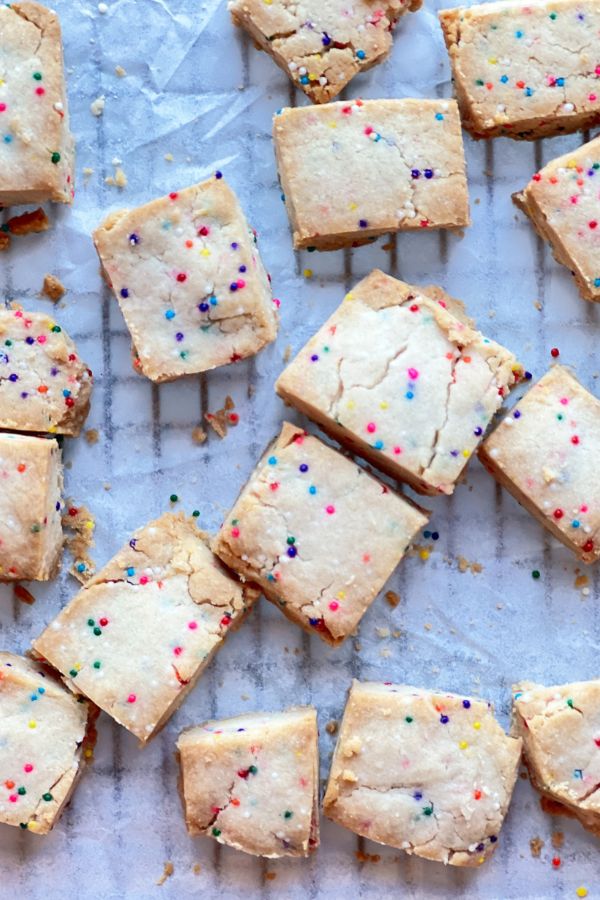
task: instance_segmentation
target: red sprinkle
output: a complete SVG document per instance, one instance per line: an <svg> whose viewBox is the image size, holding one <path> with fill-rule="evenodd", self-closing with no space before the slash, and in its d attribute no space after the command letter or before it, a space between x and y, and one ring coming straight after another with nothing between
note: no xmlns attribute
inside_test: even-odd
<svg viewBox="0 0 600 900"><path fill-rule="evenodd" d="M562 518L564 515L563 509L558 508L556 509L555 509L553 514L554 518L558 520Z"/></svg>
<svg viewBox="0 0 600 900"><path fill-rule="evenodd" d="M129 695L127 699L127 702L131 704L135 703L137 699L136 695L132 693L132 694Z"/></svg>
<svg viewBox="0 0 600 900"><path fill-rule="evenodd" d="M550 353L553 358L557 358L558 357L560 352L558 348L557 349L556 347L551 349Z"/></svg>

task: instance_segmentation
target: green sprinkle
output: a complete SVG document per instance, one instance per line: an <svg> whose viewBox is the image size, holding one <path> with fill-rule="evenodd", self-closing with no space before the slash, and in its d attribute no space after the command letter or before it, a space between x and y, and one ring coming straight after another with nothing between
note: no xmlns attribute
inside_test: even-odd
<svg viewBox="0 0 600 900"><path fill-rule="evenodd" d="M46 793L42 795L42 799L47 802L49 802L53 800L53 795L50 793Z"/></svg>
<svg viewBox="0 0 600 900"><path fill-rule="evenodd" d="M96 661L93 663L93 667L96 669L100 669L101 667L101 663L100 661Z"/></svg>
<svg viewBox="0 0 600 900"><path fill-rule="evenodd" d="M92 627L95 625L95 621L93 618L89 618L87 621L88 626Z"/></svg>
<svg viewBox="0 0 600 900"><path fill-rule="evenodd" d="M33 78L37 81L41 81L42 79L42 73L38 71L37 71L33 73Z"/></svg>
<svg viewBox="0 0 600 900"><path fill-rule="evenodd" d="M555 20L557 18L557 14L556 12L552 12L548 15L551 20Z"/></svg>
<svg viewBox="0 0 600 900"><path fill-rule="evenodd" d="M20 823L20 828L24 830L27 830L28 828L28 824L26 823Z"/></svg>
<svg viewBox="0 0 600 900"><path fill-rule="evenodd" d="M178 500L179 499L177 494L171 494L170 497L170 502L172 503L176 503Z"/></svg>
<svg viewBox="0 0 600 900"><path fill-rule="evenodd" d="M405 718L405 722L409 723L409 724L413 722L413 717L411 716L406 716Z"/></svg>
<svg viewBox="0 0 600 900"><path fill-rule="evenodd" d="M478 86L482 86L484 85L484 81L480 79L477 79L475 82L476 85Z"/></svg>
<svg viewBox="0 0 600 900"><path fill-rule="evenodd" d="M284 813L284 818L287 819L291 819L293 815L293 812L289 810L286 810Z"/></svg>
<svg viewBox="0 0 600 900"><path fill-rule="evenodd" d="M99 636L102 634L102 630L100 627L96 626L93 630L94 635Z"/></svg>
<svg viewBox="0 0 600 900"><path fill-rule="evenodd" d="M221 835L221 831L219 828L215 827L213 827L212 830L212 835L216 837L220 836Z"/></svg>
<svg viewBox="0 0 600 900"><path fill-rule="evenodd" d="M251 765L248 769L248 771L249 773L254 775L257 774L258 769L257 768L255 765Z"/></svg>
<svg viewBox="0 0 600 900"><path fill-rule="evenodd" d="M39 533L41 529L41 527L39 524L35 524L31 526L31 532L34 533Z"/></svg>
<svg viewBox="0 0 600 900"><path fill-rule="evenodd" d="M18 788L17 793L22 796L26 794L26 790L25 787L22 786Z"/></svg>
<svg viewBox="0 0 600 900"><path fill-rule="evenodd" d="M532 578L536 580L540 578L540 571L536 569L532 571Z"/></svg>
<svg viewBox="0 0 600 900"><path fill-rule="evenodd" d="M57 164L60 162L61 158L61 154L55 151L51 155L51 161L53 164Z"/></svg>
<svg viewBox="0 0 600 900"><path fill-rule="evenodd" d="M12 340L9 339L5 341L5 346L11 347L13 344Z"/></svg>
<svg viewBox="0 0 600 900"><path fill-rule="evenodd" d="M558 421L562 421L564 417L562 413L558 413L556 418L557 418Z"/></svg>
<svg viewBox="0 0 600 900"><path fill-rule="evenodd" d="M566 702L567 702L567 704L570 708L574 708L574 703L572 698L568 698Z"/></svg>
<svg viewBox="0 0 600 900"><path fill-rule="evenodd" d="M424 807L422 811L425 816L431 816L433 813L433 806L427 806L429 807Z"/></svg>
<svg viewBox="0 0 600 900"><path fill-rule="evenodd" d="M62 330L60 326L56 325L54 325L51 330L55 333L60 333Z"/></svg>
<svg viewBox="0 0 600 900"><path fill-rule="evenodd" d="M287 538L287 543L288 545L292 545L295 544L295 537L291 536Z"/></svg>
<svg viewBox="0 0 600 900"><path fill-rule="evenodd" d="M195 510L192 512L192 516L195 518L199 517L200 516L200 512L199 510Z"/></svg>
<svg viewBox="0 0 600 900"><path fill-rule="evenodd" d="M76 677L78 673L76 669L71 669L69 673L72 678L74 678Z"/></svg>
<svg viewBox="0 0 600 900"><path fill-rule="evenodd" d="M236 525L240 522L239 521L238 519L233 519L232 521L231 519L231 524L235 526Z"/></svg>

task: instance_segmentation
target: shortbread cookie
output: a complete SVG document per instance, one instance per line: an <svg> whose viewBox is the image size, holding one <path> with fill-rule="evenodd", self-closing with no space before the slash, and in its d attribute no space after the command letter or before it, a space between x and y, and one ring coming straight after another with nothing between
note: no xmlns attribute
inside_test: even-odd
<svg viewBox="0 0 600 900"><path fill-rule="evenodd" d="M451 62L454 84L464 126L475 138L503 136L524 139L535 139L592 127L600 121L600 57L597 52L596 41L600 26L600 3L596 0L534 0L526 5L514 0L441 10L439 16Z"/></svg>
<svg viewBox="0 0 600 900"><path fill-rule="evenodd" d="M257 250L255 234L250 230L235 195L217 172L215 177L132 210L123 210L112 214L94 233L94 241L105 272L118 300L133 341L134 363L139 371L155 382L168 381L184 375L202 372L253 355L276 337L278 318L268 279Z"/></svg>
<svg viewBox="0 0 600 900"><path fill-rule="evenodd" d="M600 136L575 150L552 161L535 175L523 191L512 196L513 200L530 218L538 234L550 243L556 260L569 268L573 274L582 297L587 300L600 301Z"/></svg>
<svg viewBox="0 0 600 900"><path fill-rule="evenodd" d="M600 401L586 390L565 367L555 366L535 385L506 417L479 449L480 459L493 476L537 519L584 562L593 563L600 557L600 487L594 474L600 467Z"/></svg>
<svg viewBox="0 0 600 900"><path fill-rule="evenodd" d="M184 731L177 742L181 767L181 790L187 828L190 834L211 836L221 843L258 856L273 858L288 856L305 857L319 845L318 779L319 775L318 739L316 711L311 707L291 709L277 713L254 713L218 721L214 720Z"/></svg>
<svg viewBox="0 0 600 900"><path fill-rule="evenodd" d="M552 812L556 813L562 806L565 814L576 817L585 828L600 836L600 680L548 687L526 682L515 686L513 710L515 731L522 738L524 756L533 784L551 804Z"/></svg>
<svg viewBox="0 0 600 900"><path fill-rule="evenodd" d="M53 577L59 569L63 540L61 518L62 468L60 448L55 439L0 433L0 582L23 580L47 581Z"/></svg>
<svg viewBox="0 0 600 900"><path fill-rule="evenodd" d="M38 834L48 833L57 821L75 786L81 771L83 745L90 711L88 703L80 701L59 682L47 674L42 667L23 657L7 652L0 652L0 823L10 824Z"/></svg>
<svg viewBox="0 0 600 900"><path fill-rule="evenodd" d="M56 13L34 2L17 2L0 6L0 207L21 204L48 201L72 203L73 194L74 142L69 130L60 26Z"/></svg>
<svg viewBox="0 0 600 900"><path fill-rule="evenodd" d="M239 624L259 594L253 588L242 586L213 556L194 522L181 515L166 514L135 533L127 545L90 581L33 643L34 650L61 672L71 690L86 696L145 743L165 724L192 688L229 631Z"/></svg>
<svg viewBox="0 0 600 900"><path fill-rule="evenodd" d="M41 313L2 309L0 313L0 428L27 432L54 433L74 436L78 435L89 411L92 382L92 373L79 356L73 342L53 318Z"/></svg>
<svg viewBox="0 0 600 900"><path fill-rule="evenodd" d="M398 20L404 13L417 10L421 5L421 0L356 0L351 6L339 0L305 0L301 6L291 5L282 0L231 0L229 7L234 23L246 30L261 49L266 51L292 80L300 88L317 104L334 99L355 75L372 67L386 58L392 46L392 31Z"/></svg>
<svg viewBox="0 0 600 900"><path fill-rule="evenodd" d="M452 493L456 482L495 413L523 371L512 354L452 314L453 301L437 288L428 297L422 288L413 287L375 270L348 293L340 306L279 377L275 390L288 402L317 422L325 431L394 478L408 482L416 490L425 494Z"/></svg>
<svg viewBox="0 0 600 900"><path fill-rule="evenodd" d="M285 108L274 117L273 133L280 177L296 248L313 247L322 250L363 243L383 233L417 229L461 227L469 224L468 198L462 135L457 105L454 100L430 100L398 99L339 102L317 107Z"/></svg>
<svg viewBox="0 0 600 900"><path fill-rule="evenodd" d="M213 542L213 551L242 576L260 584L265 594L286 616L309 632L315 631L329 644L338 644L351 634L402 557L417 531L427 523L427 516L407 500L384 485L346 457L289 423L284 423L280 434L265 453Z"/></svg>
<svg viewBox="0 0 600 900"><path fill-rule="evenodd" d="M491 705L481 700L389 683L361 683L354 681L348 698L324 800L325 815L362 836L425 858L459 866L480 866L493 852L511 799L521 752L521 740L506 735L492 714Z"/></svg>

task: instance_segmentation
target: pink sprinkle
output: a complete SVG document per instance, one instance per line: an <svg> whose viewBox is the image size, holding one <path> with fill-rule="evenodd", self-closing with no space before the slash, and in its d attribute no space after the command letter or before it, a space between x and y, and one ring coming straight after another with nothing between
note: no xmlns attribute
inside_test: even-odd
<svg viewBox="0 0 600 900"><path fill-rule="evenodd" d="M177 646L178 647L175 647L173 653L177 656L181 655L182 651L183 653L183 649L181 646Z"/></svg>
<svg viewBox="0 0 600 900"><path fill-rule="evenodd" d="M273 482L269 484L271 491L275 491L280 487L279 482Z"/></svg>
<svg viewBox="0 0 600 900"><path fill-rule="evenodd" d="M139 580L139 583L140 585L144 585L148 583L148 577L146 576L141 576Z"/></svg>
<svg viewBox="0 0 600 900"><path fill-rule="evenodd" d="M409 377L413 380L417 379L419 376L419 371L412 367L408 369L408 373Z"/></svg>
<svg viewBox="0 0 600 900"><path fill-rule="evenodd" d="M231 536L235 538L239 537L240 531L238 527L235 527L231 529Z"/></svg>
<svg viewBox="0 0 600 900"><path fill-rule="evenodd" d="M400 455L402 453L402 449L398 446L395 446L393 449L393 453L396 455Z"/></svg>
<svg viewBox="0 0 600 900"><path fill-rule="evenodd" d="M568 405L569 401L567 397L564 397L560 399L560 403L563 405Z"/></svg>
<svg viewBox="0 0 600 900"><path fill-rule="evenodd" d="M237 281L237 285L238 289L243 289L246 285L246 284L245 280L241 279L238 279Z"/></svg>
<svg viewBox="0 0 600 900"><path fill-rule="evenodd" d="M40 86L41 87L37 87L35 91L36 95L41 96L42 96L45 94L45 90L44 88Z"/></svg>
<svg viewBox="0 0 600 900"><path fill-rule="evenodd" d="M571 204L576 205L578 202L578 197L574 195L570 197L570 200Z"/></svg>
<svg viewBox="0 0 600 900"><path fill-rule="evenodd" d="M329 606L330 610L335 611L339 608L339 603L334 600L329 603Z"/></svg>
<svg viewBox="0 0 600 900"><path fill-rule="evenodd" d="M330 515L334 514L335 512L335 507L332 505L328 505L326 508L326 512Z"/></svg>
<svg viewBox="0 0 600 900"><path fill-rule="evenodd" d="M127 699L127 702L131 704L135 703L137 699L136 695L132 693L132 694L129 695Z"/></svg>
<svg viewBox="0 0 600 900"><path fill-rule="evenodd" d="M190 621L188 624L188 628L191 630L196 630L198 626L197 622L195 621Z"/></svg>
<svg viewBox="0 0 600 900"><path fill-rule="evenodd" d="M366 126L364 130L364 134L368 136L372 133L373 133L373 129L372 126Z"/></svg>
<svg viewBox="0 0 600 900"><path fill-rule="evenodd" d="M42 344L46 343L47 338L46 337L45 335L39 335L37 339L38 343Z"/></svg>
<svg viewBox="0 0 600 900"><path fill-rule="evenodd" d="M7 107L6 103L2 103L4 102L0 103L0 112L2 112L6 111Z"/></svg>
<svg viewBox="0 0 600 900"><path fill-rule="evenodd" d="M376 432L376 427L375 423L371 422L367 424L366 428L367 432L372 433Z"/></svg>
<svg viewBox="0 0 600 900"><path fill-rule="evenodd" d="M33 765L29 763L28 763L24 765L24 771L27 773L29 773L33 771Z"/></svg>
<svg viewBox="0 0 600 900"><path fill-rule="evenodd" d="M18 798L17 799L17 795L13 795L15 794L9 796L9 801L12 803L16 803Z"/></svg>
<svg viewBox="0 0 600 900"><path fill-rule="evenodd" d="M304 440L304 435L298 435L295 439L295 443L299 445L303 444Z"/></svg>
<svg viewBox="0 0 600 900"><path fill-rule="evenodd" d="M593 100L594 102L597 98L596 94L592 93L590 95L589 93L588 99L593 102Z"/></svg>
<svg viewBox="0 0 600 900"><path fill-rule="evenodd" d="M280 308L281 302L279 299L275 298L274 297L272 301L276 308Z"/></svg>
<svg viewBox="0 0 600 900"><path fill-rule="evenodd" d="M588 508L587 504L583 504L580 508L580 511L584 513L588 512Z"/></svg>
<svg viewBox="0 0 600 900"><path fill-rule="evenodd" d="M595 68L595 74L598 76L600 76L600 65L597 65Z"/></svg>
<svg viewBox="0 0 600 900"><path fill-rule="evenodd" d="M370 554L366 553L364 553L362 559L363 563L367 564L368 563L371 561L371 557Z"/></svg>

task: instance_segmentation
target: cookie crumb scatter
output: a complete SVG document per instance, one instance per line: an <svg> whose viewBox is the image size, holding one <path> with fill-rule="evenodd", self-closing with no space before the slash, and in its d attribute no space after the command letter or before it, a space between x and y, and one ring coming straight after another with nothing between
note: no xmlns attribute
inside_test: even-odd
<svg viewBox="0 0 600 900"><path fill-rule="evenodd" d="M114 165L115 171L113 176L107 176L105 179L105 183L110 186L114 186L120 189L124 189L127 185L128 182L127 177L120 165L120 161L114 159L112 164Z"/></svg>
<svg viewBox="0 0 600 900"><path fill-rule="evenodd" d="M174 158L172 153L169 152L164 155L164 157L165 161L169 162L173 162Z"/></svg>
<svg viewBox="0 0 600 900"><path fill-rule="evenodd" d="M530 851L533 858L539 858L545 843L540 837L535 837L530 840Z"/></svg>
<svg viewBox="0 0 600 900"><path fill-rule="evenodd" d="M13 587L13 593L16 599L29 605L32 605L36 602L36 598L32 595L30 591L25 588L21 585L17 583Z"/></svg>
<svg viewBox="0 0 600 900"><path fill-rule="evenodd" d="M227 434L229 426L234 427L239 423L239 417L237 413L233 412L235 408L235 404L231 396L227 395L225 399L224 406L220 409L213 413L207 412L204 417L206 421L217 434L220 438L224 438Z"/></svg>
<svg viewBox="0 0 600 900"><path fill-rule="evenodd" d="M57 302L65 295L66 291L65 287L57 277L50 274L46 274L43 283L41 291L41 295L46 297L55 303Z"/></svg>
<svg viewBox="0 0 600 900"><path fill-rule="evenodd" d="M156 885L161 886L165 883L167 879L173 875L174 871L174 864L170 861L164 862L164 867L163 872L159 879L157 880Z"/></svg>
<svg viewBox="0 0 600 900"><path fill-rule="evenodd" d="M564 833L560 831L554 831L551 836L551 842L554 849L562 849L564 845Z"/></svg>
<svg viewBox="0 0 600 900"><path fill-rule="evenodd" d="M356 859L361 863L378 863L381 859L380 854L371 854L358 850L354 852Z"/></svg>
<svg viewBox="0 0 600 900"><path fill-rule="evenodd" d="M377 627L375 630L378 637L381 639L389 638L391 633L389 628L385 627Z"/></svg>
<svg viewBox="0 0 600 900"><path fill-rule="evenodd" d="M335 720L330 720L325 727L326 732L331 735L335 735L338 731L339 723Z"/></svg>
<svg viewBox="0 0 600 900"><path fill-rule="evenodd" d="M192 440L195 444L202 445L207 439L207 434L204 429L198 426L193 429L191 434Z"/></svg>
<svg viewBox="0 0 600 900"><path fill-rule="evenodd" d="M50 228L50 222L45 212L42 208L38 208L32 211L28 211L20 215L11 217L2 227L3 231L8 231L11 235L18 236L25 236L29 234L45 232Z"/></svg>
<svg viewBox="0 0 600 900"><path fill-rule="evenodd" d="M471 562L461 555L457 556L458 570L462 573L469 571L473 574L478 574L482 572L483 568L482 564L475 562Z"/></svg>

